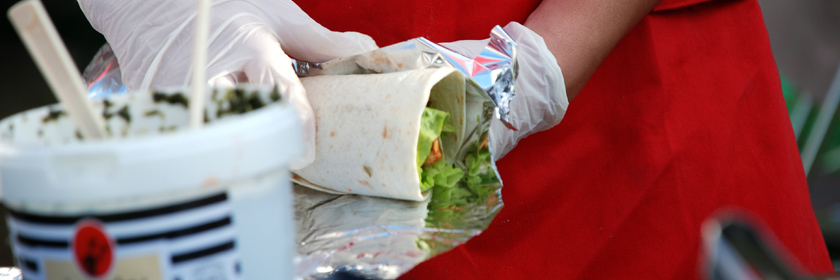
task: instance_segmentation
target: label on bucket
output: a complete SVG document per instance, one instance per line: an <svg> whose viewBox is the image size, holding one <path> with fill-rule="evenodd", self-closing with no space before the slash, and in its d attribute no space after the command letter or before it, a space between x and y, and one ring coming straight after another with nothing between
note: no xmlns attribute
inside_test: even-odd
<svg viewBox="0 0 840 280"><path fill-rule="evenodd" d="M87 216L57 216L35 215L10 209L8 219L13 248L25 279L162 279L171 280L240 279L241 269L236 247L236 233L231 221L232 210L226 192L216 195L157 208L136 211Z"/></svg>

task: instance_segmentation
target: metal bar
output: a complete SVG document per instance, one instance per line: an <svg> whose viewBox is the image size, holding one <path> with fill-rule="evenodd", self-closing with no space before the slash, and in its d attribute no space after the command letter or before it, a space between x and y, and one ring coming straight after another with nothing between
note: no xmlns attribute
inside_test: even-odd
<svg viewBox="0 0 840 280"><path fill-rule="evenodd" d="M826 134L832 119L840 102L840 65L838 65L838 69L823 103L814 126L801 153L802 161L806 176L808 175L811 170L817 154Z"/></svg>

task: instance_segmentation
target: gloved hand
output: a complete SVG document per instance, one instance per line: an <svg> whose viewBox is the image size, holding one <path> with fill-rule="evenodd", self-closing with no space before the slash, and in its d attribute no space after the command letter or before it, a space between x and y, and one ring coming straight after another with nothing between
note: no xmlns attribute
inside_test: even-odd
<svg viewBox="0 0 840 280"><path fill-rule="evenodd" d="M211 8L207 71L209 86L231 86L236 83L248 83L266 85L278 85L283 96L295 107L302 122L307 151L302 158L292 163L292 169L301 168L315 160L315 124L313 112L305 95L305 91L291 66L290 56L306 61L320 62L377 49L375 42L368 36L358 33L349 32L343 33L330 31L314 21L291 0L214 0ZM111 46L120 64L124 83L128 90L145 90L159 88L188 86L191 75L191 64L197 2L193 0L154 0L134 1L78 0L81 8L94 28L104 35Z"/></svg>
<svg viewBox="0 0 840 280"><path fill-rule="evenodd" d="M494 160L499 160L517 145L520 140L534 133L548 129L558 124L563 118L569 103L561 70L554 56L548 49L542 37L519 23L512 22L503 28L517 44L517 59L519 66L519 70L515 85L516 97L510 102L512 123L519 131L510 130L496 118L491 124L489 139ZM471 58L477 57L487 44L489 40L467 40L440 44L445 47Z"/></svg>

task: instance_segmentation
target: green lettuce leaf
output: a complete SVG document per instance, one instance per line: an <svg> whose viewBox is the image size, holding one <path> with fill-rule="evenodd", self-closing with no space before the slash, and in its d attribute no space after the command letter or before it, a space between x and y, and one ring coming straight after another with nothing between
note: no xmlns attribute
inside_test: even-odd
<svg viewBox="0 0 840 280"><path fill-rule="evenodd" d="M424 180L423 170L424 171L422 166L426 159L430 154L433 142L439 138L443 132L454 132L454 127L448 123L450 115L447 112L426 107L421 118L418 146L417 160L418 174L420 174L421 182L421 191L426 191L435 185ZM442 162L443 160L437 161Z"/></svg>
<svg viewBox="0 0 840 280"><path fill-rule="evenodd" d="M440 160L433 164L423 168L423 172L421 175L421 191L425 191L434 186L435 192L433 195L437 196L440 189L449 189L454 188L459 181L463 178L465 174L463 170L449 164L442 160Z"/></svg>
<svg viewBox="0 0 840 280"><path fill-rule="evenodd" d="M491 154L487 147L481 145L481 140L470 144L463 162L466 168L466 172L459 168L461 174L456 177L460 179L450 186L440 183L436 177L433 182L432 198L428 207L430 215L427 219L427 226L441 228L452 228L462 221L464 207L473 204L484 204L488 202L488 197L492 197L491 193L497 191L501 183L493 170ZM449 171L453 174L458 171ZM457 176L453 175L452 180Z"/></svg>

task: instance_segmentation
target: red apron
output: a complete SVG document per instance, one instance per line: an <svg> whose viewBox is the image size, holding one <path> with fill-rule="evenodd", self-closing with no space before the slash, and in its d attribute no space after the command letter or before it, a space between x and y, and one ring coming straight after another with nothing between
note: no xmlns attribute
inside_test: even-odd
<svg viewBox="0 0 840 280"><path fill-rule="evenodd" d="M701 223L721 209L736 209L749 212L769 227L802 265L813 273L831 273L832 267L812 209L805 177L780 89L779 78L758 4L755 0L715 1L665 0L621 41L571 103L564 120L558 126L525 139L497 165L504 183L503 196L505 207L485 232L451 251L423 263L403 277L409 279L536 279L554 277L561 279L643 278L650 279L689 279L698 277ZM420 36L439 42L486 38L491 27L513 21L523 22L540 1L534 0L511 6L507 0L354 1L329 1L299 0L299 5L320 23L333 30L356 31L371 35L382 46Z"/></svg>

